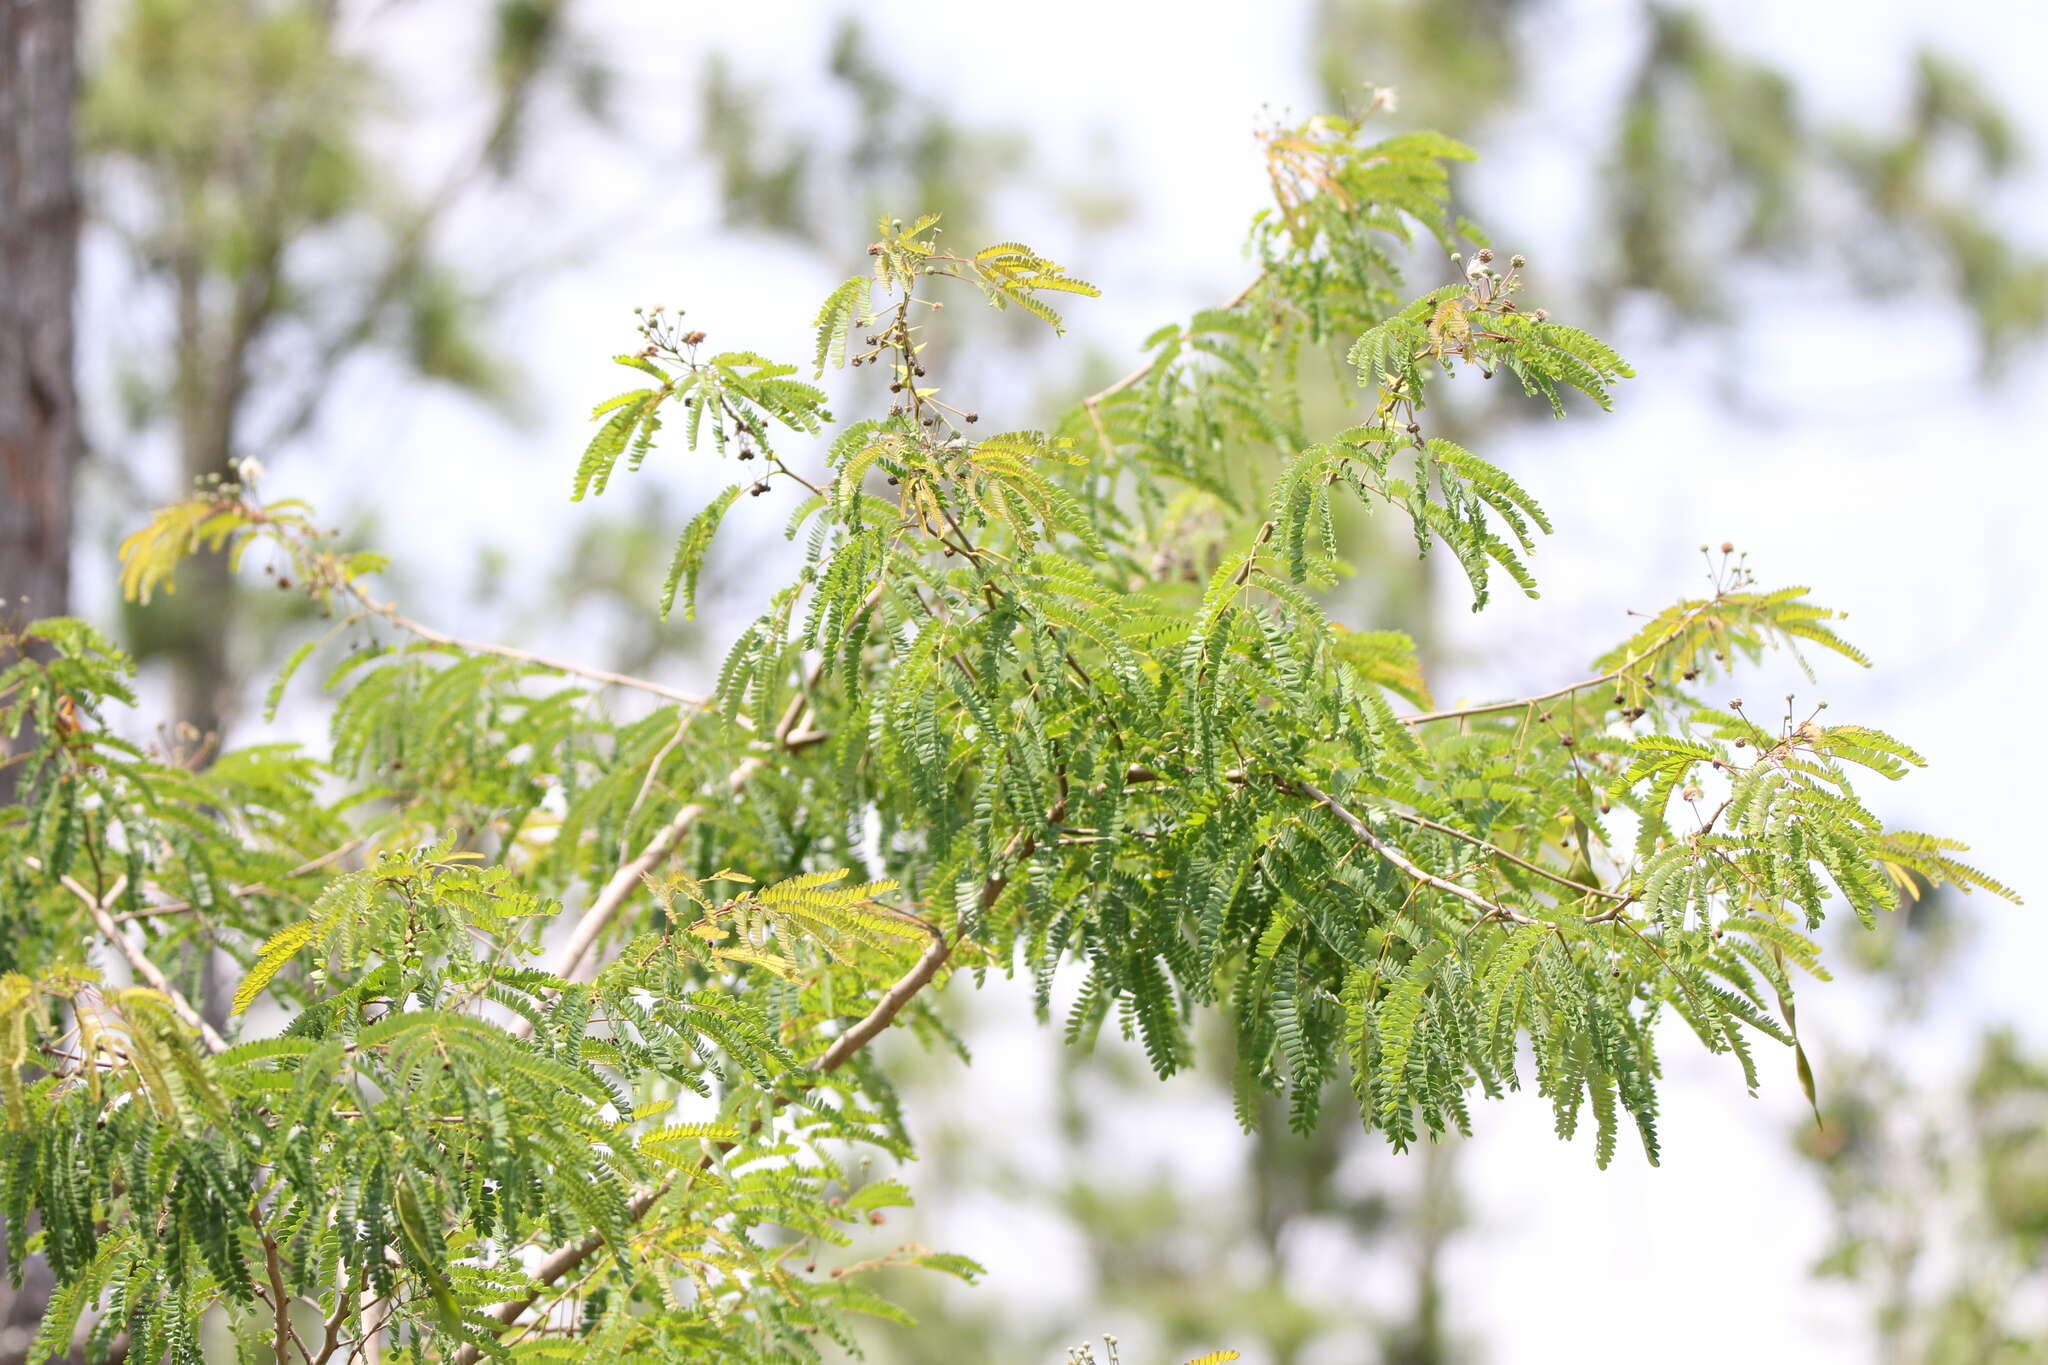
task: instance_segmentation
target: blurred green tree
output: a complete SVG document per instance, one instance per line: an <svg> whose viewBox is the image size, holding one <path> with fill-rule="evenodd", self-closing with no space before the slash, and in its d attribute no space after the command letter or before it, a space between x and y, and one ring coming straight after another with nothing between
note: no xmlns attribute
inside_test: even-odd
<svg viewBox="0 0 2048 1365"><path fill-rule="evenodd" d="M471 74L487 107L470 143L426 190L407 186L380 151L391 88L369 53L382 25L422 22L422 15L356 17L332 0L119 0L90 64L80 123L98 217L120 243L127 272L118 338L134 436L162 435L175 451L179 485L235 479L240 461L286 453L322 419L348 365L367 353L489 401L504 397L510 376L478 336L482 286L453 259L440 232L466 198L517 171L535 92L554 81L591 108L603 91L602 69L564 37L567 0L499 0L466 19L488 25L484 69ZM195 752L216 744L242 679L234 666L238 601L225 559L209 554L194 565L184 592L131 614L130 635L140 657L165 656L175 672L175 716Z"/></svg>
<svg viewBox="0 0 2048 1365"><path fill-rule="evenodd" d="M1906 1042L1935 1021L1934 1005L1947 995L1956 955L1973 930L1955 899L1936 895L1910 906L1844 954L1878 991L1875 1033L1831 1049L1821 1078L1821 1124L1801 1124L1793 1142L1826 1193L1835 1224L1829 1245L1814 1267L1817 1276L1849 1285L1867 1313L1880 1365L2015 1365L2048 1357L2048 1316L2041 1297L2048 1288L2048 1058L2007 1027L1987 1028L1977 1040L1974 1059L1956 1075L1928 1074Z"/></svg>
<svg viewBox="0 0 2048 1365"><path fill-rule="evenodd" d="M1655 299L1679 322L1725 320L1748 304L1731 283L1754 265L1825 281L1838 290L1880 295L1918 288L1959 303L1974 321L1987 366L2010 353L2003 343L2040 333L2048 321L2048 256L2001 226L1998 205L2028 170L2021 139L1999 102L1968 67L1930 48L1913 53L1903 117L1832 120L1817 114L1798 62L1749 54L1718 29L1707 7L1650 0L1618 0L1596 22L1629 53L1602 163L1599 210L1583 227L1587 249L1573 274L1578 297L1608 310L1630 294ZM1558 0L1317 0L1314 60L1327 99L1353 99L1362 82L1398 73L1404 108L1428 125L1486 146L1491 130L1513 127L1541 92L1538 76L1568 8Z"/></svg>

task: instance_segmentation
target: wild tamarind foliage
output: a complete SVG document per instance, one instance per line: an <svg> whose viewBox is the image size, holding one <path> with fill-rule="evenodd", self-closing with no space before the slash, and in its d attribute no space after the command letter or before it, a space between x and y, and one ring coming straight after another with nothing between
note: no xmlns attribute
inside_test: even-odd
<svg viewBox="0 0 2048 1365"><path fill-rule="evenodd" d="M1408 519L1420 550L1455 556L1479 607L1499 580L1534 593L1527 559L1551 520L1516 478L1431 430L1437 385L1502 375L1561 414L1630 375L1608 346L1523 304L1524 262L1499 258L1445 208L1451 141L1318 118L1265 139L1275 201L1251 228L1257 277L1232 301L1156 331L1138 368L1039 430L990 433L940 382L936 310L982 300L1060 324L1052 302L1096 291L1016 242L956 253L933 219L883 223L869 272L836 289L818 314L814 368L847 366L865 415L843 426L795 366L722 345L657 307L573 478L576 498L624 492L618 478L670 446L740 471L682 532L660 606L689 613L722 520L767 514L784 524L800 565L732 644L709 697L437 632L372 594L376 557L342 550L305 507L221 483L161 512L122 547L129 594L171 591L178 560L204 546L257 555L335 618L282 672L330 653L331 747L162 753L119 736L130 663L80 620L31 624L0 684L0 728L39 737L19 761L22 804L0 813L0 1015L7 1054L0 1173L10 1257L47 1256L59 1284L36 1356L88 1337L91 1359L198 1361L202 1320L224 1322L247 1360L797 1360L854 1340L849 1314L900 1315L868 1285L872 1270L911 1263L972 1278L971 1260L891 1240L884 1213L910 1193L872 1168L909 1159L902 1114L869 1043L892 1026L947 1045L934 990L960 971L1028 974L1043 1014L1063 963L1081 982L1064 1033L1083 1046L1111 1021L1166 1075L1189 1063L1194 1012L1219 1009L1232 1025L1242 1120L1278 1091L1303 1130L1345 1106L1398 1147L1471 1121L1470 1098L1532 1086L1606 1164L1626 1124L1656 1160L1658 1048L1691 1036L1757 1082L1759 1041L1797 1049L1792 977L1820 971L1809 934L1837 901L1867 919L1929 883L2005 890L1953 857L1961 844L1886 827L1853 787L1920 762L1902 742L1860 726L1756 719L1720 683L1770 649L1860 656L1800 588L1768 589L1733 555L1712 561L1711 585L1537 696L1439 709L1404 637L1327 620L1317 595L1346 571L1335 526L1342 505ZM1304 429L1299 371L1349 347L1363 420L1335 434ZM1417 239L1453 254L1455 278L1407 299L1394 262ZM241 964L231 1000L194 997L206 951ZM651 695L653 710L605 705L619 689Z"/></svg>

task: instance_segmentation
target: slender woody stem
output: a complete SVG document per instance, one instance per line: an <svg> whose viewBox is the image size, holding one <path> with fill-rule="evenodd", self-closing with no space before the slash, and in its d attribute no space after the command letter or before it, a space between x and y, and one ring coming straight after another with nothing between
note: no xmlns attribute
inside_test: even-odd
<svg viewBox="0 0 2048 1365"><path fill-rule="evenodd" d="M181 1021L196 1032L209 1052L217 1054L227 1050L228 1044L140 948L130 942L109 911L108 906L125 889L126 877L118 878L104 899L95 896L82 884L66 873L60 882L85 904L98 930L126 959L135 975L166 998Z"/></svg>
<svg viewBox="0 0 2048 1365"><path fill-rule="evenodd" d="M835 1039L811 1069L820 1072L836 1071L891 1024L912 997L929 984L950 955L952 945L943 933L933 932L931 943L910 970L880 998L872 1010ZM536 1289L521 1298L500 1304L489 1312L501 1331L511 1328L542 1296L547 1289L575 1271L604 1248L604 1239L594 1234L553 1253L532 1271ZM673 1186L673 1180L666 1180L629 1200L627 1223L637 1223ZM483 1353L474 1346L466 1345L453 1357L454 1365L475 1365ZM716 1145L720 1154L733 1149L738 1143L722 1141ZM699 1168L708 1167L714 1157L707 1154ZM761 1125L758 1119L749 1132L758 1132Z"/></svg>
<svg viewBox="0 0 2048 1365"><path fill-rule="evenodd" d="M1417 714L1399 717L1407 725L1421 725L1431 722L1521 709L1570 696L1575 693L1621 680L1632 668L1648 659L1679 638L1702 613L1721 602L1726 593L1717 593L1715 597L1690 611L1666 634L1625 661L1615 669L1533 696Z"/></svg>
<svg viewBox="0 0 2048 1365"><path fill-rule="evenodd" d="M1082 399L1080 405L1092 411L1097 405L1137 384L1147 377L1157 364L1156 358L1145 362L1105 388ZM1222 311L1227 311L1242 305L1268 277L1262 272L1222 305Z"/></svg>
<svg viewBox="0 0 2048 1365"><path fill-rule="evenodd" d="M1417 883L1437 889L1467 902L1485 913L1485 917L1522 925L1556 927L1547 922L1535 919L1489 900L1476 891L1430 873L1416 864L1397 848L1381 838L1362 820L1331 795L1306 782L1281 783L1283 788L1326 807L1359 838L1390 864Z"/></svg>
<svg viewBox="0 0 2048 1365"><path fill-rule="evenodd" d="M393 603L377 601L352 582L345 585L350 593L365 609L401 630L432 643L445 645L471 653L488 654L530 664L553 671L652 694L686 705L704 707L709 705L709 699L701 695L687 692L654 681L539 654L503 644L465 639L447 634L401 614Z"/></svg>
<svg viewBox="0 0 2048 1365"><path fill-rule="evenodd" d="M587 959L599 936L607 929L644 878L666 859L684 837L711 809L706 804L694 801L680 808L635 857L620 865L579 918L553 969L555 974L571 982L588 978ZM739 795L766 764L762 756L748 756L727 776L723 784L728 797Z"/></svg>

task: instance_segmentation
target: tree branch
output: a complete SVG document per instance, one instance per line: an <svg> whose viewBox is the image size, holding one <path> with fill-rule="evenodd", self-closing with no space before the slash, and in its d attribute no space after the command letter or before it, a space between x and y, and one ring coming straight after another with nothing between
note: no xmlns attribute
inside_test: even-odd
<svg viewBox="0 0 2048 1365"><path fill-rule="evenodd" d="M282 875L278 880L288 880L325 867L345 857L368 841L367 837L359 837L297 866ZM123 922L191 911L195 907L188 901L177 901L147 906L139 910L123 912L113 917L117 922ZM244 898L262 893L273 889L268 882L258 882L232 888L229 894L237 898Z"/></svg>
<svg viewBox="0 0 2048 1365"><path fill-rule="evenodd" d="M108 910L108 904L117 898L126 885L125 875L117 879L104 899L96 896L67 873L60 882L85 904L99 931L126 959L132 971L150 987L166 997L179 1019L196 1032L209 1052L217 1054L227 1050L228 1044L142 951L129 941ZM30 859L31 866L41 866L38 860Z"/></svg>
<svg viewBox="0 0 2048 1365"><path fill-rule="evenodd" d="M394 603L381 602L367 594L354 582L342 585L366 610L382 618L397 628L429 642L448 646L472 653L488 654L527 663L553 671L653 694L688 706L707 707L710 698L680 690L658 682L538 654L511 646L456 637L401 614Z"/></svg>
<svg viewBox="0 0 2048 1365"><path fill-rule="evenodd" d="M1563 698L1578 692L1620 680L1633 668L1651 657L1682 636L1695 620L1710 608L1721 604L1726 593L1719 592L1689 612L1665 635L1626 660L1615 669L1533 696L1399 717L1404 724L1419 725L1436 721L1516 710Z"/></svg>
<svg viewBox="0 0 2048 1365"><path fill-rule="evenodd" d="M616 915L641 879L668 854L707 811L703 803L693 802L681 808L636 857L618 869L579 920L557 966L555 975L577 980L597 937ZM886 992L871 1011L832 1042L811 1069L826 1072L838 1069L893 1021L910 998L930 982L951 952L951 943L935 930L933 940L908 973ZM603 1249L603 1238L593 1235L554 1253L533 1270L535 1289L524 1297L497 1305L490 1314L503 1330L511 1327L549 1288ZM777 723L776 743L787 749L796 742L815 743L826 736L805 726L812 710L809 695L823 671L821 660ZM629 1200L627 1223L638 1222L673 1185L665 1181ZM755 754L742 761L725 780L729 793L740 793L767 761ZM873 610L884 594L885 582L876 582L851 618L857 622ZM474 1365L484 1353L473 1345L465 1345L452 1357L453 1365ZM731 1150L736 1143L719 1143L719 1152ZM707 1154L699 1168L708 1166L713 1158Z"/></svg>
<svg viewBox="0 0 2048 1365"><path fill-rule="evenodd" d="M869 1013L836 1038L810 1069L821 1072L836 1071L891 1024L907 1002L930 982L950 955L952 945L943 933L934 931L931 943L910 970L884 994ZM511 1328L548 1288L569 1275L604 1248L604 1238L593 1235L553 1253L533 1270L534 1290L521 1298L500 1304L490 1312L501 1330ZM636 1195L627 1205L627 1224L637 1223L674 1185L670 1179ZM453 1356L453 1365L475 1365L483 1353L473 1345L466 1345ZM732 1150L738 1143L718 1142L719 1154ZM698 1168L708 1167L713 1158L707 1153ZM749 1133L760 1131L758 1119Z"/></svg>
<svg viewBox="0 0 2048 1365"><path fill-rule="evenodd" d="M1097 405L1141 382L1156 367L1156 359L1148 360L1107 387L1082 399L1081 406L1090 410L1091 414ZM1242 305L1268 277L1263 271L1221 306L1224 312Z"/></svg>
<svg viewBox="0 0 2048 1365"><path fill-rule="evenodd" d="M536 1302L547 1288L571 1273L605 1246L603 1237L593 1235L557 1251L542 1261L533 1272L536 1289L521 1298L500 1304L488 1314L498 1322L497 1333L510 1328L526 1310ZM627 1205L627 1225L637 1223L672 1186L673 1181L665 1181L633 1197ZM452 1358L452 1365L474 1365L484 1354L476 1345L463 1345Z"/></svg>
<svg viewBox="0 0 2048 1365"><path fill-rule="evenodd" d="M644 877L673 851L679 841L705 814L709 807L694 801L681 808L636 857L620 865L579 919L553 971L569 981L584 979L583 968L597 937L607 928ZM800 738L803 748L827 738L827 733L810 730L805 724L811 713L810 693L823 671L822 659L808 671L805 684L792 699L778 723L774 738L777 746L788 751ZM756 754L745 759L724 779L728 795L737 796L766 764L765 758ZM870 590L849 621L857 623L866 617L882 599L886 582L878 581Z"/></svg>
<svg viewBox="0 0 2048 1365"><path fill-rule="evenodd" d="M264 1247L266 1271L272 1294L274 1318L274 1349L277 1361L282 1365L289 1360L288 1346L298 1340L292 1325L289 1312L290 1299L286 1292L278 1249L274 1238L253 1209L250 1216ZM299 1342L300 1353L310 1362L311 1356Z"/></svg>
<svg viewBox="0 0 2048 1365"><path fill-rule="evenodd" d="M710 809L706 804L694 801L680 808L636 856L619 867L579 918L553 969L555 974L569 981L587 980L586 961L598 937L608 927L644 878L672 852L681 840ZM727 795L738 796L766 763L758 754L745 759L724 779Z"/></svg>
<svg viewBox="0 0 2048 1365"><path fill-rule="evenodd" d="M829 1072L837 1069L890 1025L906 1003L932 979L949 957L952 945L944 933L934 932L930 943L912 968L884 993L870 1012L838 1036L812 1069Z"/></svg>
<svg viewBox="0 0 2048 1365"><path fill-rule="evenodd" d="M1281 782L1282 789L1325 806L1343 822L1352 833L1398 870L1416 882L1447 893L1483 911L1484 917L1522 925L1556 928L1554 924L1527 916L1489 900L1476 891L1430 873L1416 864L1397 848L1379 837L1368 825L1331 795L1306 782Z"/></svg>
<svg viewBox="0 0 2048 1365"><path fill-rule="evenodd" d="M1480 837L1415 813L1394 809L1389 814L1406 822L1460 839L1528 871L1581 894L1597 896L1625 904L1632 900L1627 895L1604 888L1578 882L1533 862L1522 858Z"/></svg>

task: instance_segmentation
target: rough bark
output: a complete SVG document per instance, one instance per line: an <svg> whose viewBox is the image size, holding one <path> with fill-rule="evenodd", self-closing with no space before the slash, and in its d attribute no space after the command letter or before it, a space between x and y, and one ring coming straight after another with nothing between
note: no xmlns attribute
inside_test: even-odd
<svg viewBox="0 0 2048 1365"><path fill-rule="evenodd" d="M76 90L76 0L0 0L0 590L7 614L52 615L68 611L71 481L80 439L72 366L79 202L74 163L72 114Z"/></svg>
<svg viewBox="0 0 2048 1365"><path fill-rule="evenodd" d="M72 478L81 443L73 369L73 316L80 209L75 164L73 113L77 94L77 0L0 0L0 619L12 622L69 612ZM0 1365L23 1361L52 1289L47 1267L38 1256L25 1264L19 1290L0 1279ZM13 767L0 765L0 804L12 796ZM9 742L0 738L0 760Z"/></svg>

